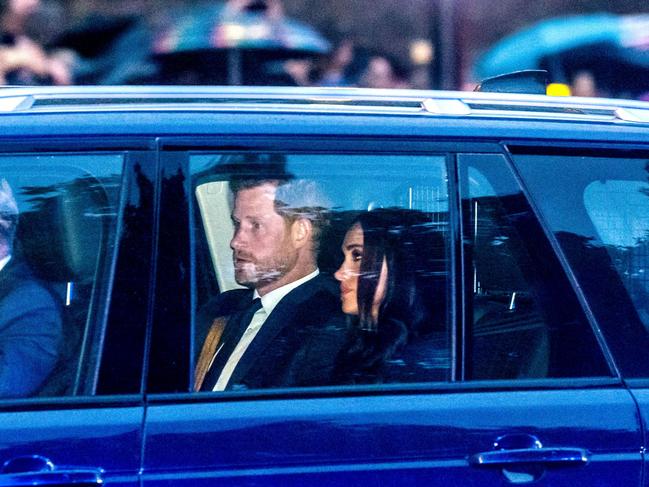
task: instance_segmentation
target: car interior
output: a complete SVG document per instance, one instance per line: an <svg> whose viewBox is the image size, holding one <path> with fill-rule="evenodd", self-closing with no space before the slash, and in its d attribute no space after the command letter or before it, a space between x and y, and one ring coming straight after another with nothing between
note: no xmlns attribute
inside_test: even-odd
<svg viewBox="0 0 649 487"><path fill-rule="evenodd" d="M488 197L473 200L473 210L476 223L473 247L473 362L472 379L542 378L548 376L550 351L549 328L539 312L529 285L520 269L521 262L530 259L517 233L505 220L499 211L497 199Z"/></svg>
<svg viewBox="0 0 649 487"><path fill-rule="evenodd" d="M55 369L37 394L41 396L61 396L89 392L80 390L82 382L82 350L91 346L88 342L92 337L87 325L92 314L93 294L97 283L102 281L96 278L106 257L109 226L105 214L108 203L107 195L100 181L89 174L83 172L71 182L54 185L38 195L32 187L33 192L31 209L20 214L16 248L26 260L38 278L42 280L55 296L62 307L63 339L59 361ZM27 187L22 190L28 192L31 188Z"/></svg>
<svg viewBox="0 0 649 487"><path fill-rule="evenodd" d="M342 261L341 243L347 230L360 211L375 208L386 207L415 208L427 216L426 233L435 235L427 239L435 248L430 247L421 256L418 273L426 276L427 285L441 289L446 289L447 269L446 242L448 229L448 212L445 201L441 203L444 181L440 179L440 188L420 183L402 182L393 178L355 179L353 185L343 184L345 174L332 176L328 173L317 180L331 198L333 209L329 216L329 223L321 237L318 264L321 273L333 276ZM194 177L195 215L195 238L197 266L197 282L198 306L220 292L240 287L235 281L231 250L229 244L234 231L230 217L233 202L229 186L222 172L213 168ZM439 309L437 331L436 350L431 350L431 361L440 372L436 374L442 381L448 377L450 366L446 321L446 295L434 299ZM200 350L208 330L195 329L194 351ZM399 179L404 180L403 173Z"/></svg>

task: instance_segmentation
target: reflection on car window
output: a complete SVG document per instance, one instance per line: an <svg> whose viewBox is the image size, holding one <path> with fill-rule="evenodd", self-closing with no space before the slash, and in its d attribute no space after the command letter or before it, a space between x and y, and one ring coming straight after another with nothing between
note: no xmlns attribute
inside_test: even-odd
<svg viewBox="0 0 649 487"><path fill-rule="evenodd" d="M591 182L584 191L584 204L587 212L595 227L599 239L608 251L614 265L630 295L645 326L649 329L649 186L648 182L613 180L600 181Z"/></svg>
<svg viewBox="0 0 649 487"><path fill-rule="evenodd" d="M196 291L195 390L209 391L344 384L419 382L448 380L450 368L447 311L448 194L445 157L333 155L231 154L190 155L190 163L195 199Z"/></svg>
<svg viewBox="0 0 649 487"><path fill-rule="evenodd" d="M597 235L604 245L610 245L620 247L641 247L646 244L646 240L649 236L649 183L640 181L608 180L604 181L598 180L590 183L584 190L584 205L597 231Z"/></svg>
<svg viewBox="0 0 649 487"><path fill-rule="evenodd" d="M88 371L83 369L80 352L83 338L92 324L99 302L95 287L106 275L107 266L113 250L122 165L122 157L117 155L87 156L58 155L54 156L0 156L0 351L0 397L53 396L89 393L78 386Z"/></svg>

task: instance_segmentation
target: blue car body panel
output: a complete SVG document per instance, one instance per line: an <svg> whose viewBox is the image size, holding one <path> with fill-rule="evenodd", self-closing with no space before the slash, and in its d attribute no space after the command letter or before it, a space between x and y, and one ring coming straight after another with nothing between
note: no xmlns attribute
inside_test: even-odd
<svg viewBox="0 0 649 487"><path fill-rule="evenodd" d="M335 114L305 114L193 112L170 112L148 113L126 112L122 113L58 114L40 114L38 118L26 115L6 115L2 117L2 137L35 140L74 136L130 137L145 136L155 137L159 136L274 135L354 137L368 136L401 138L414 137L433 137L437 139L490 140L502 141L519 140L531 141L540 140L608 143L649 143L649 131L646 126L618 126L608 123L562 122L558 130L556 122L544 121L478 119L474 120L396 115L384 115L379 119L375 116L363 115L347 116Z"/></svg>
<svg viewBox="0 0 649 487"><path fill-rule="evenodd" d="M60 471L97 472L106 486L267 486L504 485L519 483L543 486L649 486L645 450L648 446L649 390L640 388L628 389L621 376L602 379L463 384L459 382L400 388L341 388L225 394L153 394L103 401L101 397L11 402L0 406L0 479L0 486L11 484L12 474L6 468L13 460L37 456L47 459ZM549 116L490 114L471 116L399 111L337 110L255 106L254 100L291 92L253 89L252 101L239 107L186 105L157 106L152 102L141 105L86 105L0 111L0 151L27 153L31 151L91 151L139 149L157 156L169 145L224 147L304 147L328 150L335 144L361 151L367 141L408 146L412 140L469 147L480 143L505 152L507 144L635 150L649 150L649 121L641 118L648 105L621 104L620 116L553 119ZM79 91L86 96L135 96L150 93L183 95L201 93L201 89L87 88ZM487 466L480 462L506 441L516 445L528 461L511 458ZM305 90L305 97L355 98L360 93L350 89L328 92ZM245 96L247 89L205 90L209 96ZM530 103L558 107L563 102L530 97ZM29 95L29 89L0 91L0 97ZM435 94L408 92L403 99L425 99ZM590 102L585 105L599 111L615 102ZM63 89L51 95L73 97L77 91ZM451 100L470 95L445 94L440 99ZM523 105L526 99L514 97L514 106ZM33 92L45 100L48 90ZM486 95L483 104L500 100ZM635 112L641 120L629 122ZM142 312L151 321L151 309ZM149 307L156 299L143 299Z"/></svg>
<svg viewBox="0 0 649 487"><path fill-rule="evenodd" d="M148 486L171 485L347 485L351 482L375 485L510 485L502 468L472 465L469 460L472 455L493 450L497 439L507 435L527 435L535 437L546 447L570 447L584 449L589 457L587 463L563 464L540 469L541 485L588 485L587 478L599 485L639 485L642 456L637 446L641 441L637 410L628 392L617 386L611 389L503 391L432 391L428 394L393 395L299 399L252 399L248 401L191 400L171 405L153 398L147 412L147 445L145 450L143 482ZM533 468L518 465L520 476L530 475Z"/></svg>
<svg viewBox="0 0 649 487"><path fill-rule="evenodd" d="M13 410L0 412L0 461L5 465L0 473L0 485L15 485L11 480L11 475L6 470L9 462L36 455L50 461L54 469L42 478L51 485L68 485L57 476L65 479L63 472L74 474L96 472L104 484L116 487L135 487L138 483L142 442L142 427L145 407L141 404L129 407L116 407L108 404L103 407L68 404L63 407L33 408L26 411ZM37 472L22 473L28 483L23 485L41 485Z"/></svg>

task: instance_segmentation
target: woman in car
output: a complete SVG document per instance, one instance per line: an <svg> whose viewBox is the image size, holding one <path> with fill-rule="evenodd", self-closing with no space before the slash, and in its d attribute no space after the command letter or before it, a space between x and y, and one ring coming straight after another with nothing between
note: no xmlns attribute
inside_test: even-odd
<svg viewBox="0 0 649 487"><path fill-rule="evenodd" d="M421 212L401 209L379 209L360 214L347 231L342 246L344 261L335 274L336 279L340 281L342 309L350 318L350 332L349 345L339 358L336 377L336 383L421 382L445 379L449 359L441 351L445 349L443 327L445 312L444 269L435 269L444 263L443 237L433 227L430 217Z"/></svg>

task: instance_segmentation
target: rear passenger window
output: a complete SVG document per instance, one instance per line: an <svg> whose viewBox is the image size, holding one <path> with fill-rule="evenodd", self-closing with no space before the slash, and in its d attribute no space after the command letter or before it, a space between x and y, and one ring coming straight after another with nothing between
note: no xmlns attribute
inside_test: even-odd
<svg viewBox="0 0 649 487"><path fill-rule="evenodd" d="M576 150L546 154L527 149L514 149L513 160L534 201L565 255L621 369L629 377L649 377L649 362L646 357L649 346L649 199L649 155L622 153L604 154Z"/></svg>
<svg viewBox="0 0 649 487"><path fill-rule="evenodd" d="M92 349L89 339L97 334L105 308L109 267L115 247L116 219L120 190L123 157L119 155L6 155L0 157L0 287L0 397L59 396L86 393L80 387L89 371L84 368L82 350Z"/></svg>
<svg viewBox="0 0 649 487"><path fill-rule="evenodd" d="M466 290L470 330L467 351L469 357L467 375L471 379L508 379L606 376L610 374L595 336L560 262L520 187L502 156L494 155L460 156L460 189L463 213L463 228L466 256L467 281ZM549 177L545 183L553 184Z"/></svg>
<svg viewBox="0 0 649 487"><path fill-rule="evenodd" d="M214 391L330 385L447 381L450 376L450 347L447 304L449 219L447 164L445 156L270 154L190 154L194 215L196 317L194 331L194 391ZM254 299L261 297L261 309L249 309Z"/></svg>

